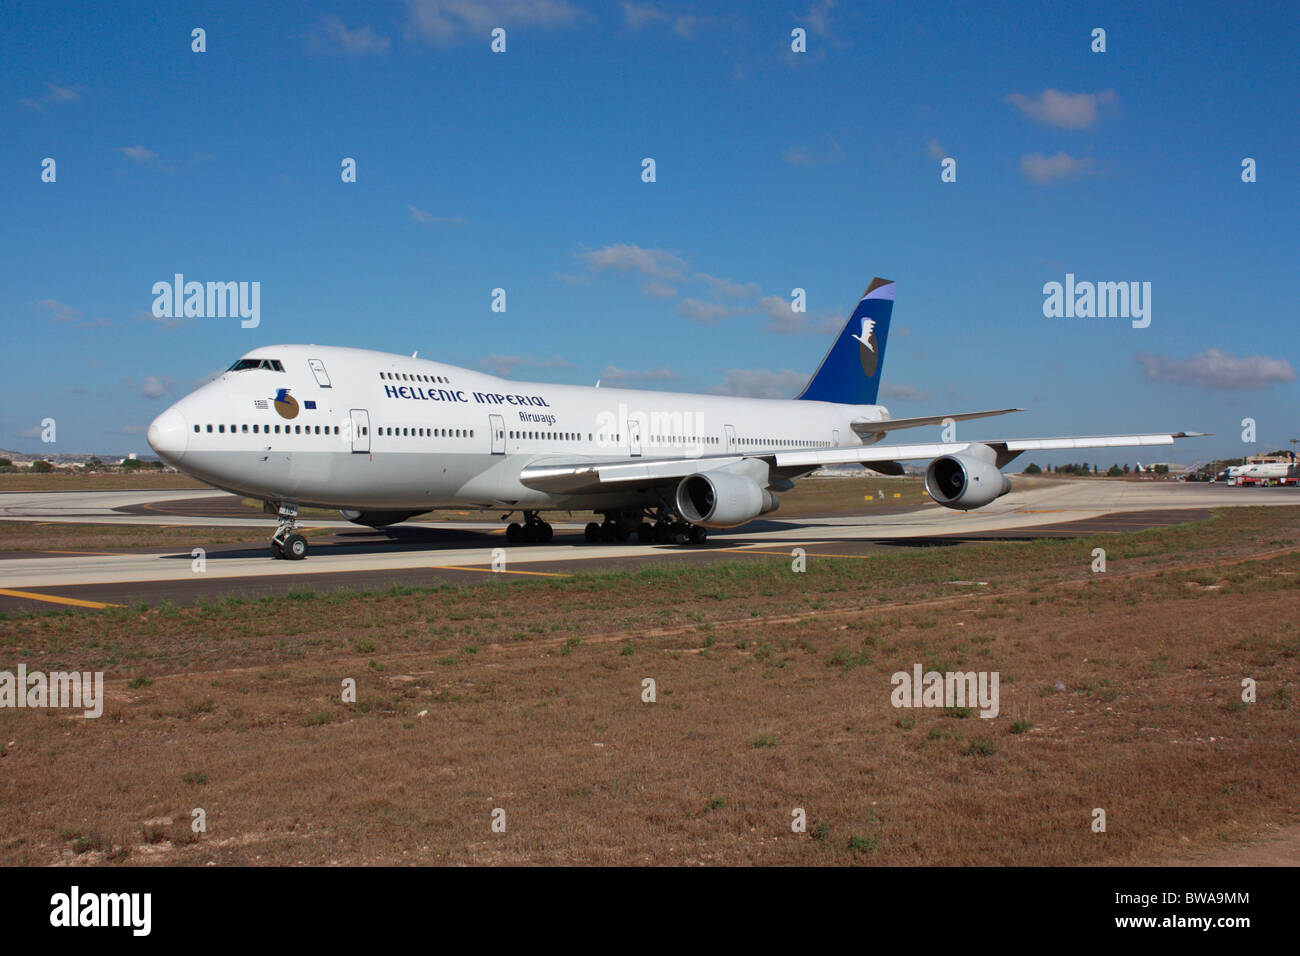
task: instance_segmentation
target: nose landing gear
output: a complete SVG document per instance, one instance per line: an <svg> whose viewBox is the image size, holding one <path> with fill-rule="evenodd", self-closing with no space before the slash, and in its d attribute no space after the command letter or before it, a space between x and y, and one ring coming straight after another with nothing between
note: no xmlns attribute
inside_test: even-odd
<svg viewBox="0 0 1300 956"><path fill-rule="evenodd" d="M305 558L309 550L307 541L303 535L296 533L298 521L298 509L296 504L281 503L279 507L277 529L271 540L270 546L272 557L277 559L298 560Z"/></svg>

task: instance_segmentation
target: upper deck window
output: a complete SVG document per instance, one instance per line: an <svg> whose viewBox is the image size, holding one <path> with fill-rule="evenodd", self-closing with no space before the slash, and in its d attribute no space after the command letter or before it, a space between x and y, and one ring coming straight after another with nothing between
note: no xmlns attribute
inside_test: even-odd
<svg viewBox="0 0 1300 956"><path fill-rule="evenodd" d="M226 371L231 372L255 369L267 370L275 372L283 372L284 368L280 360L261 358L241 358L234 363Z"/></svg>

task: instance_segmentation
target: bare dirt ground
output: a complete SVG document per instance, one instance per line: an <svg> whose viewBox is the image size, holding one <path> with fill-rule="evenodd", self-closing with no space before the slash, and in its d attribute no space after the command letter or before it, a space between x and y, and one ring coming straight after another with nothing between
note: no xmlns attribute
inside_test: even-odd
<svg viewBox="0 0 1300 956"><path fill-rule="evenodd" d="M210 863L1088 864L1283 861L1300 819L1300 717L1294 695L1300 647L1300 507L1222 511L1210 522L1114 536L915 550L873 557L812 555L802 575L786 559L757 557L703 568L672 566L467 588L394 589L383 595L318 595L308 590L269 600L0 620L0 669L103 669L108 680L105 716L91 721L56 710L0 709L0 863ZM1000 715L891 707L891 675L919 663L932 670L997 670L1001 680ZM1093 547L1107 548L1107 573L1091 572ZM1243 677L1258 682L1256 702L1241 701ZM356 703L339 699L346 678L357 681ZM207 832L191 832L193 810L206 813ZM791 832L795 809L806 812L807 832ZM1092 831L1095 809L1106 810L1106 832ZM655 680L656 702L643 702L644 679ZM504 811L506 832L492 831L493 811Z"/></svg>

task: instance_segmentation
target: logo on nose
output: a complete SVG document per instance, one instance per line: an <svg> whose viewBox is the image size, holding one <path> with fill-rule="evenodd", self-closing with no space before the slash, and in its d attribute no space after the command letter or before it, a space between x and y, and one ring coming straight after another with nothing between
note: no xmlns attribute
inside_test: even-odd
<svg viewBox="0 0 1300 956"><path fill-rule="evenodd" d="M286 419L293 419L299 414L300 406L296 399L290 395L288 388L279 388L275 396L273 402L275 409L280 416Z"/></svg>

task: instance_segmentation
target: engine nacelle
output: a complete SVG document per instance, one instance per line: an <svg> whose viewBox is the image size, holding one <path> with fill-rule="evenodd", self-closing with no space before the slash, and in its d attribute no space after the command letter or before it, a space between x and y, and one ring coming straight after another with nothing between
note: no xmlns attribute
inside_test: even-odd
<svg viewBox="0 0 1300 956"><path fill-rule="evenodd" d="M776 510L780 506L777 497L770 491L761 487L755 480L744 475L713 471L689 475L679 483L675 497L677 510L688 522L708 528L729 528L746 523L761 514Z"/></svg>
<svg viewBox="0 0 1300 956"><path fill-rule="evenodd" d="M361 511L350 509L344 509L339 512L345 519L353 523L374 528L382 527L400 522L423 513L419 511Z"/></svg>
<svg viewBox="0 0 1300 956"><path fill-rule="evenodd" d="M925 490L935 502L952 509L966 511L984 506L1011 490L1010 482L999 470L995 464L967 454L952 454L937 458L930 463L925 474Z"/></svg>

